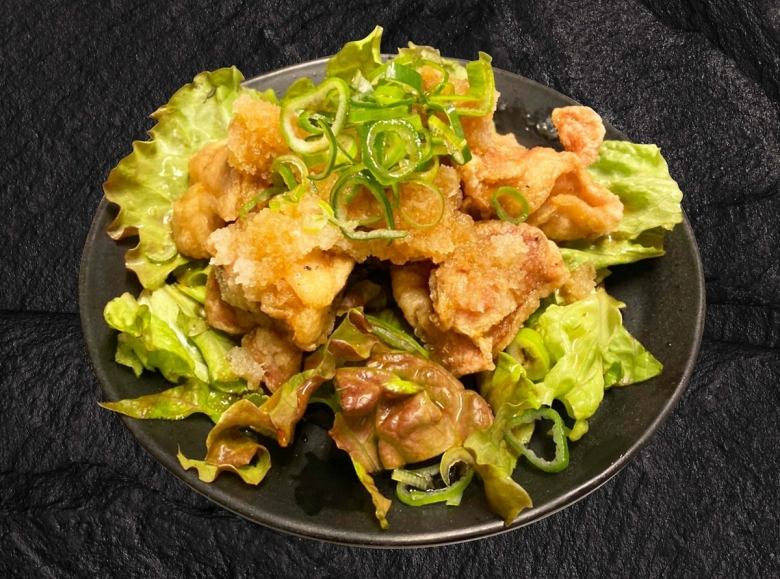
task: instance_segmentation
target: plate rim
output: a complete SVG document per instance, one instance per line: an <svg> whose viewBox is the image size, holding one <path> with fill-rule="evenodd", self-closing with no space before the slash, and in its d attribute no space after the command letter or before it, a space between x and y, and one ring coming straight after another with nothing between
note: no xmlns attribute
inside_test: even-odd
<svg viewBox="0 0 780 579"><path fill-rule="evenodd" d="M513 524L506 527L500 519L456 530L444 529L440 531L404 536L369 536L357 531L345 531L335 528L327 535L318 528L307 528L307 522L272 515L259 518L241 507L242 503L223 490L195 480L181 468L175 456L156 445L152 437L143 431L143 421L120 415L121 420L136 440L148 453L182 484L221 507L253 523L294 536L356 547L402 549L456 544L503 534L542 520L587 497L619 473L652 438L677 404L689 382L698 360L703 336L706 307L705 279L699 246L684 209L683 220L678 226L682 227L693 251L698 309L695 314L695 340L681 377L672 394L647 428L616 461L596 475L551 501L529 511L532 515L524 518L522 514ZM106 234L99 225L100 218L109 208L109 202L102 195L83 246L79 269L79 309L81 330L90 365L101 386L101 392L105 397L110 386L110 381L99 365L94 362L92 344L87 340L89 320L85 297L87 293L88 251L99 235ZM278 69L244 80L243 85L267 81L277 76L324 64L329 56ZM495 67L493 68L517 81L531 85L543 92L576 104L580 103L550 87L511 71ZM615 129L622 139L629 140L623 132Z"/></svg>

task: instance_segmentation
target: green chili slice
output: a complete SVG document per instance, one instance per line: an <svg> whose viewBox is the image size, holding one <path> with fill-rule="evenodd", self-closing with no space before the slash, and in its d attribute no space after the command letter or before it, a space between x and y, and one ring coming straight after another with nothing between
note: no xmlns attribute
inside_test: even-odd
<svg viewBox="0 0 780 579"><path fill-rule="evenodd" d="M452 449L444 454L439 465L434 465L414 470L395 469L390 477L399 482L396 488L396 495L403 504L417 507L441 502L445 502L449 506L456 506L460 504L463 493L472 480L474 472L472 466L453 451L459 449ZM452 467L456 464L463 465L458 479L453 482L450 478ZM436 474L440 476L444 485L442 488L435 488L435 480Z"/></svg>
<svg viewBox="0 0 780 579"><path fill-rule="evenodd" d="M508 422L505 437L506 442L519 454L523 455L530 463L544 472L555 473L562 471L569 465L569 452L565 425L561 417L554 409L546 407L535 410L529 410ZM552 420L553 425L550 432L556 448L554 460L547 460L538 456L528 445L517 439L512 432L514 428L535 422L542 419Z"/></svg>
<svg viewBox="0 0 780 579"><path fill-rule="evenodd" d="M525 221L528 217L530 208L527 200L516 188L508 186L502 186L497 189L492 196L491 203L499 219L517 224ZM520 213L516 216L512 216L503 206L500 200L503 197L508 197L520 205L521 209Z"/></svg>
<svg viewBox="0 0 780 579"><path fill-rule="evenodd" d="M316 138L308 139L299 137L296 132L296 126L301 122L311 124L307 112L323 112L324 107L329 104L329 97L331 93L336 93L336 108L330 128L333 134L337 136L344 125L347 116L349 97L349 86L343 81L335 76L326 80L317 87L310 91L291 99L282 105L281 122L283 134L288 144L293 151L300 154L312 154L328 148L329 142L323 130ZM313 134L317 134L316 128L312 126Z"/></svg>
<svg viewBox="0 0 780 579"><path fill-rule="evenodd" d="M523 327L519 332L507 348L506 352L521 363L525 369L529 379L536 381L543 379L550 369L551 361L549 353L540 334L531 328Z"/></svg>

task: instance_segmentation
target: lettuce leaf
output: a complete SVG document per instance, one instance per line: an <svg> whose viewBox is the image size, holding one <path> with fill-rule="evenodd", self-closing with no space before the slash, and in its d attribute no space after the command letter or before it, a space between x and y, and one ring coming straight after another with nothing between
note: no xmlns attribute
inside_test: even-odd
<svg viewBox="0 0 780 579"><path fill-rule="evenodd" d="M601 147L599 158L588 168L595 180L620 197L624 207L624 215L616 230L608 236L592 241L583 241L564 244L562 254L569 268L573 269L589 261L598 269L663 255L663 232L672 230L676 224L682 222L682 193L674 179L670 176L667 164L657 146L648 144L638 144L622 141L604 141Z"/></svg>
<svg viewBox="0 0 780 579"><path fill-rule="evenodd" d="M380 49L383 30L382 26L376 26L369 35L360 40L347 42L340 51L330 58L326 66L326 77L340 77L349 84L358 72L365 77L382 64Z"/></svg>
<svg viewBox="0 0 780 579"><path fill-rule="evenodd" d="M500 409L506 404L525 404L530 408L538 408L541 404L539 399L538 388L527 376L525 368L513 357L505 352L500 352L497 358L495 371L482 374L479 379L479 390L481 395L490 404L493 409Z"/></svg>
<svg viewBox="0 0 780 579"><path fill-rule="evenodd" d="M573 440L580 438L587 430L587 420L595 413L603 398L605 388L615 385L626 385L646 380L660 374L663 365L623 328L620 310L624 305L607 294L602 288L586 298L566 306L549 305L531 326L541 334L554 364L535 389L542 405L551 405L555 398L563 402L569 416L575 419L575 425L568 437Z"/></svg>
<svg viewBox="0 0 780 579"><path fill-rule="evenodd" d="M109 175L104 187L106 199L119 207L119 211L107 232L114 240L138 234L139 244L128 251L125 257L126 266L136 273L143 287L153 289L161 286L172 271L187 261L176 249L170 225L171 203L185 191L188 185L188 164L191 156L205 145L226 137L228 124L232 114L233 103L240 94L251 91L240 86L244 76L234 67L198 74L192 83L184 86L173 95L168 103L150 115L158 123L149 131L150 141L134 141L132 153L120 161Z"/></svg>
<svg viewBox="0 0 780 579"><path fill-rule="evenodd" d="M178 285L165 285L155 290L143 290L137 300L130 293L125 293L109 302L104 309L104 317L109 326L119 331L117 352L115 358L118 363L132 368L136 376L140 376L143 370L160 371L167 380L175 383L182 379L195 379L224 392L243 393L247 385L234 374L227 361L227 352L236 345L231 339L218 331L208 327L203 316L202 304L179 289Z"/></svg>
<svg viewBox="0 0 780 579"><path fill-rule="evenodd" d="M352 459L353 467L359 479L365 490L369 493L375 508L375 516L379 523L382 529L386 529L390 526L387 520L387 514L392 505L392 501L384 496L377 487L373 478L366 469L359 461Z"/></svg>
<svg viewBox="0 0 780 579"><path fill-rule="evenodd" d="M237 396L219 391L211 388L206 384L196 379L191 379L185 384L173 387L158 393L147 395L132 399L100 403L101 407L138 419L151 419L180 420L197 413L205 414L214 422L218 421L223 412L237 400Z"/></svg>
<svg viewBox="0 0 780 579"><path fill-rule="evenodd" d="M511 524L522 510L533 506L531 498L522 486L512 479L512 474L517 466L518 456L505 440L505 435L508 421L531 407L527 404L504 403L498 411L494 421L490 428L472 433L462 445L473 458L473 468L482 481L490 509L503 518L506 525ZM521 440L529 440L533 430L533 423L523 428L523 432L516 433Z"/></svg>
<svg viewBox="0 0 780 579"><path fill-rule="evenodd" d="M234 472L247 483L256 485L260 483L271 466L270 454L266 447L241 431L248 427L263 433L263 425L256 423L255 404L248 400L240 400L228 408L221 416L219 420L209 433L206 442L207 451L204 461L189 459L179 451L177 458L184 469L197 468L199 478L205 482L213 482L222 471Z"/></svg>

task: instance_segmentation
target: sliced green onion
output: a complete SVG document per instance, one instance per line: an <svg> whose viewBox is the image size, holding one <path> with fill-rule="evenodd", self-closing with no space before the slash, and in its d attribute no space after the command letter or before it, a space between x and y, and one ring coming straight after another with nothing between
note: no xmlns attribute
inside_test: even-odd
<svg viewBox="0 0 780 579"><path fill-rule="evenodd" d="M415 470L394 469L391 474L391 479L398 482L408 485L419 490L430 490L435 489L434 476L439 473L439 469L438 465L434 465Z"/></svg>
<svg viewBox="0 0 780 579"><path fill-rule="evenodd" d="M552 408L545 407L535 410L529 410L508 422L505 437L506 442L519 454L523 455L534 466L545 472L554 473L562 471L569 465L569 455L566 428L561 416ZM540 457L522 441L518 440L512 432L513 428L533 423L542 419L550 420L554 423L550 432L556 448L554 460L547 460Z"/></svg>
<svg viewBox="0 0 780 579"><path fill-rule="evenodd" d="M446 124L437 116L431 115L428 120L428 125L434 139L439 139L444 145L447 152L456 164L462 165L471 160L472 156L466 139L457 113L454 107L449 106L437 110L445 114L450 124Z"/></svg>
<svg viewBox="0 0 780 579"><path fill-rule="evenodd" d="M338 157L339 147L337 139L329 126L325 123L321 123L321 128L328 142L327 156L324 168L318 173L311 175L310 179L317 181L321 180L329 176L334 169Z"/></svg>
<svg viewBox="0 0 780 579"><path fill-rule="evenodd" d="M436 218L429 222L425 223L418 222L407 215L403 210L401 205L400 192L397 202L398 211L402 219L410 226L417 229L424 229L434 227L440 223L443 217L446 205L446 201L442 192L433 184L422 180L406 181L405 185L414 185L425 188L432 192L439 200L439 210Z"/></svg>
<svg viewBox="0 0 780 579"><path fill-rule="evenodd" d="M326 80L314 89L290 100L282 105L281 120L283 134L288 144L293 151L300 154L310 154L318 152L327 148L329 143L324 133L313 139L306 139L296 135L296 126L300 119L309 119L305 111L317 112L328 103L330 93L335 92L337 96L335 113L330 128L334 135L338 135L344 124L347 116L349 95L349 86L343 81L335 76Z"/></svg>
<svg viewBox="0 0 780 579"><path fill-rule="evenodd" d="M418 166L417 171L416 180L431 183L436 179L440 165L439 156L433 154L427 161Z"/></svg>
<svg viewBox="0 0 780 579"><path fill-rule="evenodd" d="M551 363L550 355L544 344L544 340L540 334L531 328L523 327L519 332L507 348L506 352L521 363L525 369L528 378L534 381L539 381L549 372Z"/></svg>
<svg viewBox="0 0 780 579"><path fill-rule="evenodd" d="M281 187L271 187L258 193L254 196L248 202L243 205L239 211L239 218L245 218L257 205L266 203L268 201L276 195L283 193L285 189Z"/></svg>
<svg viewBox="0 0 780 579"><path fill-rule="evenodd" d="M308 169L302 159L293 155L282 155L275 159L271 167L272 174L278 174L281 178L284 184L290 191L301 185L307 184L309 173ZM296 178L291 169L291 167L297 170L299 176Z"/></svg>
<svg viewBox="0 0 780 579"><path fill-rule="evenodd" d="M349 124L359 124L376 121L408 117L410 113L408 105L399 105L395 106L370 108L358 107L351 107L347 118Z"/></svg>
<svg viewBox="0 0 780 579"><path fill-rule="evenodd" d="M427 66L435 69L440 72L442 76L442 80L429 90L427 92L428 95L435 95L440 93L444 88L448 82L449 78L449 73L443 65L426 59L421 61L420 66Z"/></svg>
<svg viewBox="0 0 780 579"><path fill-rule="evenodd" d="M383 187L377 183L358 165L351 170L343 173L332 187L330 203L333 208L335 217L342 221L340 198L344 195L346 201L351 202L356 195L359 187L365 188L375 199L381 207L386 225L391 230L395 228L395 224L392 207Z"/></svg>
<svg viewBox="0 0 780 579"><path fill-rule="evenodd" d="M525 221L529 214L529 205L525 197L516 188L508 186L502 186L497 189L492 196L491 203L499 219L517 224ZM505 210L500 201L500 198L505 196L508 197L521 205L521 211L518 215L513 217L509 212Z"/></svg>
<svg viewBox="0 0 780 579"><path fill-rule="evenodd" d="M416 95L422 94L422 77L414 68L398 63L394 61L390 61L386 66L381 78L401 85L405 88L409 89Z"/></svg>
<svg viewBox="0 0 780 579"><path fill-rule="evenodd" d="M389 185L399 181L413 172L421 159L421 143L417 132L412 124L407 120L399 119L376 121L369 127L363 144L362 157L363 161L379 183ZM391 166L385 166L382 158L378 156L378 146L384 142L386 135L392 135L403 142L406 154L403 159Z"/></svg>
<svg viewBox="0 0 780 579"><path fill-rule="evenodd" d="M349 239L362 241L378 239L391 240L406 237L408 232L395 229L392 207L383 187L374 181L370 174L365 172L363 165L355 165L341 175L332 188L329 209L332 213L330 220L341 228L343 235ZM351 221L344 219L341 214L342 196L347 203L352 201L358 193L359 187L364 187L378 202L382 210L382 216L389 227L364 231L355 229L362 225L369 225L378 219L365 220L361 222Z"/></svg>
<svg viewBox="0 0 780 579"><path fill-rule="evenodd" d="M448 95L440 94L429 96L429 103L445 106L450 104L461 103L455 110L460 116L483 116L492 112L495 104L495 81L491 63L493 58L480 51L478 60L467 63L465 67L469 84L469 91L463 95Z"/></svg>

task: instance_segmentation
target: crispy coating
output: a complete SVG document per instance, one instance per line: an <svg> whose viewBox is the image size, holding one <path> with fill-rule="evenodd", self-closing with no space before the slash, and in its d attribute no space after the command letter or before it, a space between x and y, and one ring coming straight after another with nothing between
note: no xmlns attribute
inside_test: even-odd
<svg viewBox="0 0 780 579"><path fill-rule="evenodd" d="M226 143L209 144L193 157L189 166L190 183L201 183L214 197L214 208L217 213L224 221L228 222L236 220L242 207L258 193L266 188L267 184L258 178L241 172L233 168L228 162L229 153Z"/></svg>
<svg viewBox="0 0 780 579"><path fill-rule="evenodd" d="M234 102L234 116L229 126L227 145L229 154L228 159L231 166L246 174L256 176L266 180L270 179L270 169L274 159L278 156L290 152L281 130L280 116L281 110L279 106L260 99L253 98L248 95L243 95Z"/></svg>
<svg viewBox="0 0 780 579"><path fill-rule="evenodd" d="M247 380L250 389L257 389L260 382L264 383L270 392L274 392L291 377L300 371L302 362L302 352L285 337L275 330L268 328L256 328L242 338L241 346L233 349L228 354L232 369L240 376Z"/></svg>
<svg viewBox="0 0 780 579"><path fill-rule="evenodd" d="M579 106L569 106L553 109L551 119L558 133L559 139L565 150L575 153L586 166L592 163L599 157L599 150L606 132L601 118L591 107Z"/></svg>
<svg viewBox="0 0 780 579"><path fill-rule="evenodd" d="M568 274L557 247L546 239L543 233L534 227L524 224L517 225L499 221L487 221L476 225L473 239L431 273L430 281L431 296L437 325L446 331L453 330L470 338L482 350L494 354L506 347L523 322L539 305L540 300L550 294L566 280Z"/></svg>
<svg viewBox="0 0 780 579"><path fill-rule="evenodd" d="M333 249L341 235L339 230L324 219L318 198L310 193L297 203L283 202L275 209L267 208L213 233L209 239L213 265L219 266L223 299L233 305L249 310L257 309L282 323L291 333L293 342L301 349L312 350L324 341L333 324L334 316L332 303L344 286L354 264L353 259Z"/></svg>
<svg viewBox="0 0 780 579"><path fill-rule="evenodd" d="M493 114L480 117L464 117L462 121L464 132L472 154L472 160L457 169L463 182L465 198L464 208L485 218L493 216L494 210L491 204L492 195L498 187L506 185L511 186L518 186L522 171L522 163L527 149L518 143L515 136L511 133L502 135L497 133L493 120Z"/></svg>
<svg viewBox="0 0 780 579"><path fill-rule="evenodd" d="M394 295L406 319L441 361L457 376L494 368L493 357L509 343L525 320L538 306L540 300L550 294L566 280L568 274L557 249L538 229L524 224L518 225L497 221L488 221L476 224L472 239L436 268L419 266L415 268L395 268L392 273Z"/></svg>
<svg viewBox="0 0 780 579"><path fill-rule="evenodd" d="M409 236L389 242L385 240L361 241L352 241L345 239L338 246L360 263L371 256L399 265L414 261L430 260L437 264L455 251L457 247L467 239L473 226L473 219L458 209L463 201L457 172L451 167L441 166L434 181L435 186L444 198L444 205L440 220L433 227L415 227L415 225L424 225L435 221L442 207L439 196L426 187L411 183L403 184L400 189L400 210L396 211L397 227L409 230Z"/></svg>

